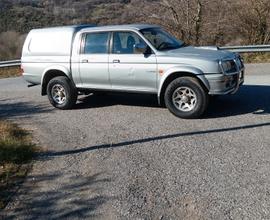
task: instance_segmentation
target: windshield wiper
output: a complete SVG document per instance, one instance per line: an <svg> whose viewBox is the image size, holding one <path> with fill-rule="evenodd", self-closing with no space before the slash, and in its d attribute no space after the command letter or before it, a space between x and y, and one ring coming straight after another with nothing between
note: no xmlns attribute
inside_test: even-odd
<svg viewBox="0 0 270 220"><path fill-rule="evenodd" d="M181 46L182 47L186 47L191 45L189 44L184 42Z"/></svg>
<svg viewBox="0 0 270 220"><path fill-rule="evenodd" d="M175 46L171 45L169 46L168 44L168 46L161 49L160 50L162 51L167 50L171 50L178 49L182 47L182 45L180 46L181 45Z"/></svg>
<svg viewBox="0 0 270 220"><path fill-rule="evenodd" d="M178 43L180 44L165 42L163 42L156 48L161 51L167 50L171 50L178 49L182 47L189 46L189 45L183 42L182 44Z"/></svg>

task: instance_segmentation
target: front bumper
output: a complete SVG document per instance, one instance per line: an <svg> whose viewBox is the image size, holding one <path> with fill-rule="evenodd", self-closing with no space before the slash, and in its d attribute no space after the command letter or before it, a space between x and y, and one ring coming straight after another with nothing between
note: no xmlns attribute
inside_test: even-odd
<svg viewBox="0 0 270 220"><path fill-rule="evenodd" d="M237 92L239 88L244 82L245 69L243 68L238 72L230 74L215 74L211 76L208 75L207 79L208 79L210 89L209 92L210 95L218 95L233 94Z"/></svg>

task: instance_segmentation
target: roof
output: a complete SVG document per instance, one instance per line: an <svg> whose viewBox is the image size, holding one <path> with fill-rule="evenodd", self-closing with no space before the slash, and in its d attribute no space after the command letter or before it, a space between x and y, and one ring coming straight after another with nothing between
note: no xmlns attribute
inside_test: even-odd
<svg viewBox="0 0 270 220"><path fill-rule="evenodd" d="M50 30L59 30L57 29L64 30L62 29L69 30L73 30L77 31L84 28L96 27L96 25L90 24L83 24L79 25L73 25L59 26L47 27L32 29L37 31Z"/></svg>
<svg viewBox="0 0 270 220"><path fill-rule="evenodd" d="M115 25L101 26L91 27L91 30L95 30L97 31L102 30L102 31L106 30L110 31L108 30L140 30L148 28L158 28L160 27L156 25L144 24L127 24L123 25ZM84 28L83 28L84 30L86 29Z"/></svg>
<svg viewBox="0 0 270 220"><path fill-rule="evenodd" d="M156 28L160 27L156 25L144 24L134 24L118 25L98 26L89 24L86 24L82 25L76 25L64 26L52 27L36 29L32 30L32 34L33 32L37 33L52 32L68 32L72 34L81 30L88 31L104 31L123 30L140 30L148 28Z"/></svg>

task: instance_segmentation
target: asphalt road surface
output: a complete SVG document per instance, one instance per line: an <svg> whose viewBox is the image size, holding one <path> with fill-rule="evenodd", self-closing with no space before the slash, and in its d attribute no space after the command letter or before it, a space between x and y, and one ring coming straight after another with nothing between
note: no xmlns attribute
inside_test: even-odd
<svg viewBox="0 0 270 220"><path fill-rule="evenodd" d="M24 127L32 131L35 140L42 149L27 179L14 199L0 216L6 219L160 219L215 219L270 219L270 68L270 64L248 65L245 84L236 95L223 96L212 100L208 112L202 120L184 120L176 118L164 108L158 106L155 97L140 95L94 95L81 98L75 109L66 111L56 110L50 106L46 97L40 97L40 87L27 88L22 78L4 79L0 81L0 117L16 121Z"/></svg>

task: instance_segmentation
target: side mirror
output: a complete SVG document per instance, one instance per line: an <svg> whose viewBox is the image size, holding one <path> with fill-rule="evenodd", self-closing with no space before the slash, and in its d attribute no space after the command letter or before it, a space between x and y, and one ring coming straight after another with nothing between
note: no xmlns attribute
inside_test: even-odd
<svg viewBox="0 0 270 220"><path fill-rule="evenodd" d="M134 49L135 53L138 53L145 54L148 48L149 47L145 44L143 43L139 43L134 45Z"/></svg>

